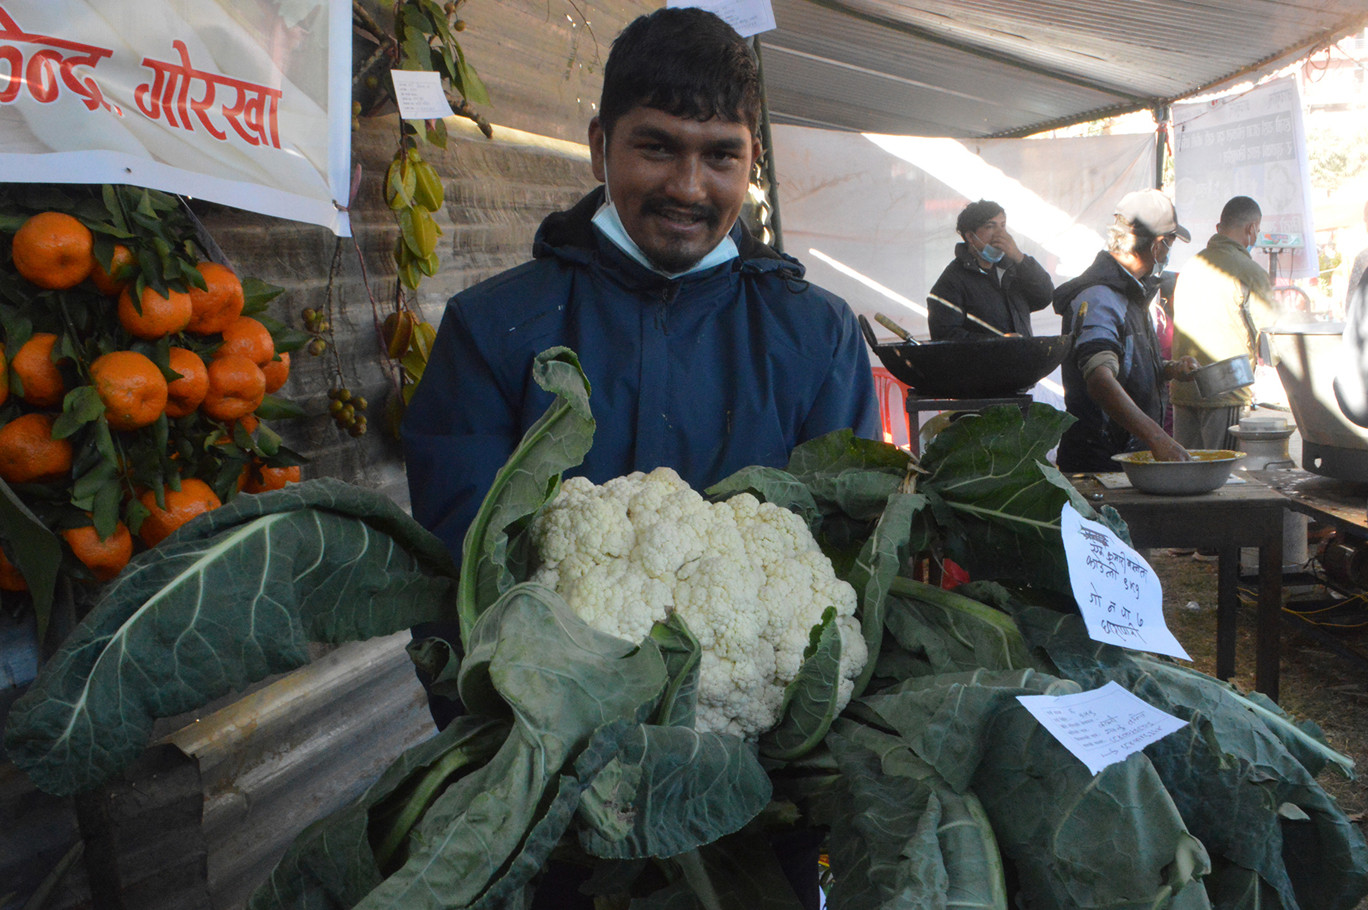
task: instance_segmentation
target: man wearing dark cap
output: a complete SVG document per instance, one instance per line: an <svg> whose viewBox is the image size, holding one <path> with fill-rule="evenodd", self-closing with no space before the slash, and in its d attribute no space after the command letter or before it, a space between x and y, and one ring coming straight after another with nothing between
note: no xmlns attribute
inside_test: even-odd
<svg viewBox="0 0 1368 910"><path fill-rule="evenodd" d="M1168 379L1190 379L1198 364L1191 356L1168 362L1162 358L1149 306L1175 240L1190 241L1190 233L1178 223L1172 202L1158 189L1127 193L1116 206L1114 222L1108 230L1107 246L1083 274L1058 288L1053 306L1063 319L1063 331L1074 336L1074 347L1062 367L1066 408L1078 420L1066 430L1058 450L1058 466L1065 472L1101 472L1117 470L1111 455L1148 448L1157 460L1189 460L1189 454L1164 431L1162 424Z"/></svg>
<svg viewBox="0 0 1368 910"><path fill-rule="evenodd" d="M1031 313L1043 309L1050 304L1053 286L1050 276L1034 258L1023 254L1007 229L1004 209L997 203L983 199L967 204L957 217L956 230L962 239L955 247L955 258L944 270L932 288L928 301L928 323L932 340L960 340L1009 334L1032 336Z"/></svg>

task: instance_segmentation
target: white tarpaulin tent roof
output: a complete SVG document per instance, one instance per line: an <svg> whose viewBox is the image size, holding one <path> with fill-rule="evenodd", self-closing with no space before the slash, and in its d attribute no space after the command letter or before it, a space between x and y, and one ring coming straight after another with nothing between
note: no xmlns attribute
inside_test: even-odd
<svg viewBox="0 0 1368 910"><path fill-rule="evenodd" d="M1156 106L1209 89L1241 76L1255 75L1368 26L1368 6L1361 0L1094 0L856 0L772 0L778 29L759 35L770 116L775 123L890 134L949 137L1014 136Z"/></svg>

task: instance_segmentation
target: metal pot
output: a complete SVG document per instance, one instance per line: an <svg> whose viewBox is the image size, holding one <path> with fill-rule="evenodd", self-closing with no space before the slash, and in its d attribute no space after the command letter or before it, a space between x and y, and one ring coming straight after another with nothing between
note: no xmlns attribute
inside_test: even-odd
<svg viewBox="0 0 1368 910"><path fill-rule="evenodd" d="M1184 462L1170 461L1156 461L1149 451L1129 452L1111 456L1113 460L1120 464L1134 488L1147 493L1167 495L1193 495L1209 492L1218 488L1226 482L1234 465L1245 457L1245 453L1228 450L1195 450L1188 450L1193 460Z"/></svg>
<svg viewBox="0 0 1368 910"><path fill-rule="evenodd" d="M1301 458L1304 469L1326 476L1354 482L1368 481L1368 429L1355 424L1346 417L1335 396L1333 380L1342 345L1343 322L1273 327L1269 331L1278 358L1277 370L1302 440Z"/></svg>
<svg viewBox="0 0 1368 910"><path fill-rule="evenodd" d="M1209 398L1250 386L1256 381L1250 359L1247 355L1237 355L1202 367L1193 374L1200 394L1204 398Z"/></svg>

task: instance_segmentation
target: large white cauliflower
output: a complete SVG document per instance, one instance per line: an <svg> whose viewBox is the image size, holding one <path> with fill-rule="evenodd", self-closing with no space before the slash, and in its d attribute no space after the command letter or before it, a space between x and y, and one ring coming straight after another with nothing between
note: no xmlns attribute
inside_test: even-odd
<svg viewBox="0 0 1368 910"><path fill-rule="evenodd" d="M645 474L638 472L596 486L583 478L570 478L532 526L532 536L542 564L531 580L556 589L582 618L599 630L637 642L648 635L653 624L677 612L702 645L696 728L752 738L778 723L784 689L798 673L811 631L829 605L836 609L842 642L839 706L843 708L868 657L856 616L856 592L837 577L800 516L744 493L719 504L710 504L668 467Z"/></svg>

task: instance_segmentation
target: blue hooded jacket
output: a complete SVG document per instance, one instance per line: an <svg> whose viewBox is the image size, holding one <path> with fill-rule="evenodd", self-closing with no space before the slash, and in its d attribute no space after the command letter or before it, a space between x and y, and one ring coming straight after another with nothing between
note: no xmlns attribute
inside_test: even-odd
<svg viewBox="0 0 1368 910"><path fill-rule="evenodd" d="M531 365L536 354L560 344L576 351L591 384L591 406L597 423L592 449L576 473L599 484L615 476L667 466L700 491L749 464L783 467L796 444L847 426L866 438L878 438L880 425L867 351L853 313L843 300L803 281L804 266L755 240L739 221L730 232L741 255L730 262L672 280L644 268L617 249L590 223L604 196L600 186L568 211L549 215L536 234L532 260L462 292L449 301L430 359L401 427L414 515L459 557L464 534L498 469L553 399L532 380Z"/></svg>
<svg viewBox="0 0 1368 910"><path fill-rule="evenodd" d="M1054 308L1063 318L1063 330L1075 336L1074 348L1062 366L1066 411L1079 419L1065 431L1058 447L1057 464L1065 472L1107 472L1117 469L1110 456L1146 447L1123 426L1114 420L1091 398L1081 367L1098 352L1110 351L1118 357L1121 372L1117 379L1134 403L1156 422L1162 423L1166 400L1163 360L1149 310L1149 301L1157 290L1157 281L1139 282L1104 250L1083 274L1061 286L1055 293Z"/></svg>

